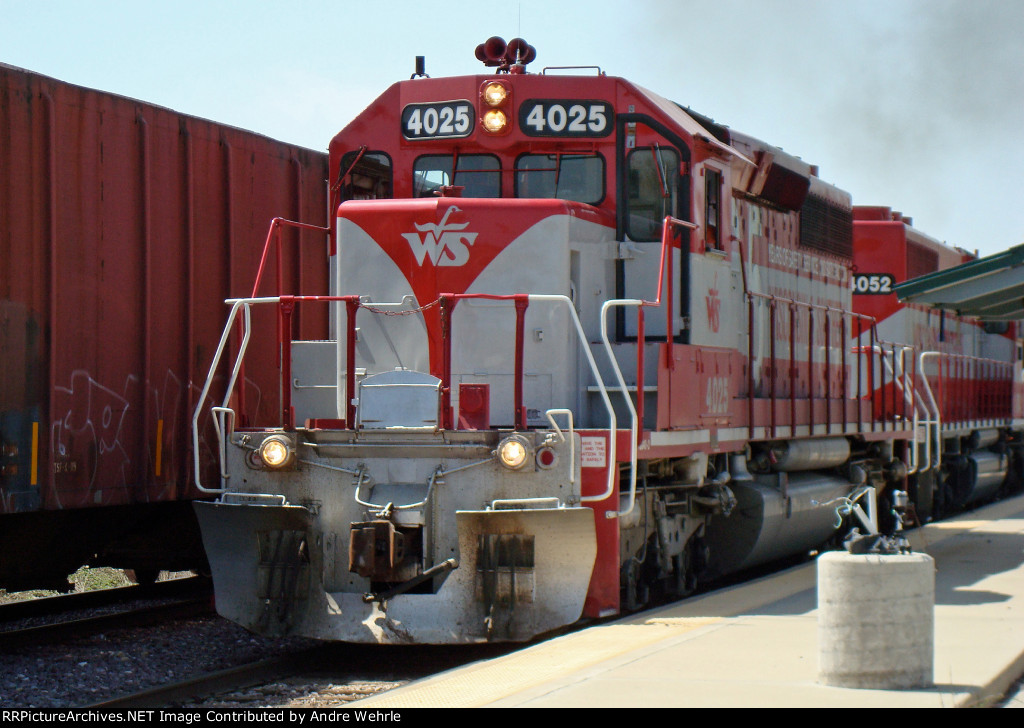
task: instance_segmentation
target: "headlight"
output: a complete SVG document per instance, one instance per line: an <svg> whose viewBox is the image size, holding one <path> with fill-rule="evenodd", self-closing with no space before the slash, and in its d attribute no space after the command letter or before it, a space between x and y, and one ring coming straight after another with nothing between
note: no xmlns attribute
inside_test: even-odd
<svg viewBox="0 0 1024 728"><path fill-rule="evenodd" d="M502 104L507 97L508 92L504 85L494 82L486 85L482 93L483 101L489 106L496 107Z"/></svg>
<svg viewBox="0 0 1024 728"><path fill-rule="evenodd" d="M493 109L486 112L482 118L482 123L485 130L491 133L498 133L505 129L507 125L507 118L504 112L500 110Z"/></svg>
<svg viewBox="0 0 1024 728"><path fill-rule="evenodd" d="M499 461L503 466L513 470L517 470L523 467L527 461L530 453L530 446L527 440L523 437L519 435L511 435L500 442L497 449L496 454Z"/></svg>
<svg viewBox="0 0 1024 728"><path fill-rule="evenodd" d="M258 450L259 456L264 466L271 469L280 469L290 466L295 460L295 448L290 438L282 435L272 435L263 441Z"/></svg>

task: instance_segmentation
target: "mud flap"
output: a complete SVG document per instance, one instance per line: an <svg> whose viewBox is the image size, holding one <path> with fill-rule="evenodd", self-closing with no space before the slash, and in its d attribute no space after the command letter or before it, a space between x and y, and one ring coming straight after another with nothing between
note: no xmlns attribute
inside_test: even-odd
<svg viewBox="0 0 1024 728"><path fill-rule="evenodd" d="M223 616L261 634L286 635L305 609L310 590L311 556L308 540L313 516L307 508L290 505L268 505L198 502L194 504L215 586L217 612Z"/></svg>
<svg viewBox="0 0 1024 728"><path fill-rule="evenodd" d="M488 639L523 639L577 621L581 616L597 552L593 509L585 508L562 508L483 511L460 511L456 513L462 569L472 573L474 600L482 627Z"/></svg>

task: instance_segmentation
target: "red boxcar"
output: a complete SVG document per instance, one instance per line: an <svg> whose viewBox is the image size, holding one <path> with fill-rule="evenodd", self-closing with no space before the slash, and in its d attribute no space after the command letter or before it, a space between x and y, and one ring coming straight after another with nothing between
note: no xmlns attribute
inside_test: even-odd
<svg viewBox="0 0 1024 728"><path fill-rule="evenodd" d="M190 483L192 452L191 413L221 332L225 297L249 294L270 219L282 213L306 220L325 218L327 155L141 102L68 84L21 69L0 65L0 360L0 519L0 588L12 589L56 582L84 563L148 570L193 567L204 559L189 501L200 495ZM303 231L301 248L310 255L291 256L283 278L326 288L322 235ZM277 378L247 378L247 390L262 412L276 410ZM314 339L327 322L309 317L295 326ZM276 361L276 351L253 352L266 364Z"/></svg>

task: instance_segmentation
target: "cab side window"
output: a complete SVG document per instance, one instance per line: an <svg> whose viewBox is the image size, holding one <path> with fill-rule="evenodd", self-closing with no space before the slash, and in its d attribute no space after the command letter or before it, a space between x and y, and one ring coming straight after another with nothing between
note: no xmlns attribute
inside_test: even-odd
<svg viewBox="0 0 1024 728"><path fill-rule="evenodd" d="M360 156L358 151L351 151L342 156L340 170L342 175L341 200L356 200L393 198L393 170L390 158L382 152L366 152Z"/></svg>
<svg viewBox="0 0 1024 728"><path fill-rule="evenodd" d="M706 167L705 172L705 243L708 248L723 249L723 243L721 239L721 190L722 176L720 172Z"/></svg>

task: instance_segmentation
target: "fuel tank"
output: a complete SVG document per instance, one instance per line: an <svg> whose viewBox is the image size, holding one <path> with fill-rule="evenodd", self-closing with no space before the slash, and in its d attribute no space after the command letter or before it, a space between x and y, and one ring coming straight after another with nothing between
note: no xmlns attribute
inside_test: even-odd
<svg viewBox="0 0 1024 728"><path fill-rule="evenodd" d="M968 456L968 466L969 478L973 485L965 503L970 504L993 499L1006 477L1010 458L987 451L975 452Z"/></svg>
<svg viewBox="0 0 1024 728"><path fill-rule="evenodd" d="M710 549L709 574L719 576L808 551L820 546L834 534L839 524L836 499L846 495L855 487L845 479L814 472L797 472L755 476L752 480L731 482L730 486L737 500L737 505L728 517L713 516L708 528L707 543Z"/></svg>

